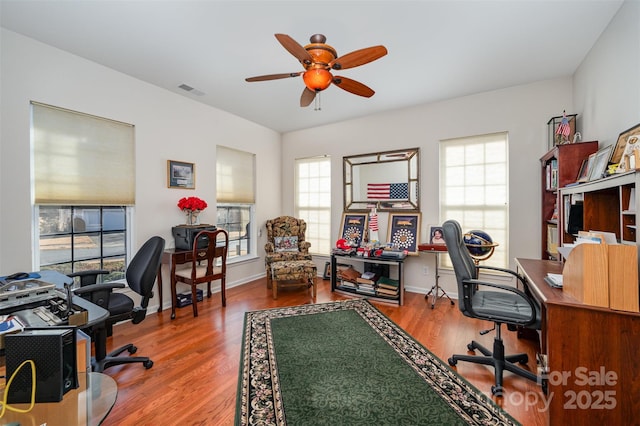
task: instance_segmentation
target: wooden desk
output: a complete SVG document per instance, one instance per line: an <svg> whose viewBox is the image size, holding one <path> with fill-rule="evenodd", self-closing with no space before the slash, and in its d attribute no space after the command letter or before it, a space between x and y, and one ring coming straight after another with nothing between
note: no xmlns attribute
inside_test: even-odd
<svg viewBox="0 0 640 426"><path fill-rule="evenodd" d="M193 255L193 250L183 250L172 248L164 250L161 260L161 267L158 274L159 298L160 312L162 305L162 276L161 271L163 263L169 265L170 273L170 281L171 297L172 311L171 318L175 319L175 310L177 302L176 281L175 275L176 269L176 265L184 264L192 261ZM222 298L225 299L225 290L224 286L221 286ZM222 251L224 247L217 247L215 251ZM216 256L219 256L218 252L216 252ZM192 303L197 303L196 301L192 301ZM205 253L206 249L201 252Z"/></svg>
<svg viewBox="0 0 640 426"><path fill-rule="evenodd" d="M640 415L640 363L636 359L640 344L640 314L620 311L583 304L561 290L550 287L544 280L547 273L562 273L562 263L546 260L516 259L518 272L523 275L527 283L526 290L540 303L542 315L541 346L541 355L545 357L548 370L548 393L545 398L548 402L548 420L551 425L578 424L582 425L627 424L633 423Z"/></svg>
<svg viewBox="0 0 640 426"><path fill-rule="evenodd" d="M115 380L106 374L98 373L84 373L78 373L80 387L68 391L60 402L42 403L36 403L31 411L27 413L18 413L7 409L4 415L0 420L0 425L7 425L14 422L24 425L41 425L92 426L101 424L110 412L116 401L118 388ZM26 410L30 404L9 404L13 407Z"/></svg>

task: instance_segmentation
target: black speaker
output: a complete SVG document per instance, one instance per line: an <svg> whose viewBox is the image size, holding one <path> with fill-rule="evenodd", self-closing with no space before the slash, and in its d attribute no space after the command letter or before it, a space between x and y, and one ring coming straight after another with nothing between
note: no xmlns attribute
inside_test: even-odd
<svg viewBox="0 0 640 426"><path fill-rule="evenodd" d="M70 390L78 387L76 356L76 339L75 328L65 327L48 327L46 328L28 328L17 334L10 334L5 336L6 382L7 386L12 375L25 360L31 360L35 363L36 377L36 387L35 402L58 402L62 400L64 394ZM32 373L29 365L25 365L16 374L10 386L5 388L8 403L30 403L32 385Z"/></svg>
<svg viewBox="0 0 640 426"><path fill-rule="evenodd" d="M580 201L575 204L570 206L568 218L567 223L567 233L571 235L577 235L579 231L583 230L583 205Z"/></svg>

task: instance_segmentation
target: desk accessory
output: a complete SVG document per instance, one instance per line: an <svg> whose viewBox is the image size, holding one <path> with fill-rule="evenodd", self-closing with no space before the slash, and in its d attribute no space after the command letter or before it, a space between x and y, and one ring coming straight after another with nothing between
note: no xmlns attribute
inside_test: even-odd
<svg viewBox="0 0 640 426"><path fill-rule="evenodd" d="M76 340L74 327L47 327L26 329L20 333L5 336L6 377L10 378L25 360L30 360L34 361L36 372L36 387L35 402L58 402L62 400L64 394L70 390L78 387L76 355ZM7 399L8 403L30 403L32 385L31 372L26 369L22 369L16 374L8 391Z"/></svg>

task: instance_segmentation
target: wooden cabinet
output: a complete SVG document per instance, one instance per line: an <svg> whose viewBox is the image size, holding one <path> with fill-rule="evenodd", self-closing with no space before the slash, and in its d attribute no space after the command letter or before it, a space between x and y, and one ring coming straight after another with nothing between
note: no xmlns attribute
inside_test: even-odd
<svg viewBox="0 0 640 426"><path fill-rule="evenodd" d="M576 181L583 161L598 150L598 141L559 145L550 150L540 159L542 168L541 175L541 190L542 194L541 205L542 210L541 237L541 259L557 259L557 252L556 248L560 243L563 229L559 224L558 219L561 206L558 192L558 188L562 188Z"/></svg>

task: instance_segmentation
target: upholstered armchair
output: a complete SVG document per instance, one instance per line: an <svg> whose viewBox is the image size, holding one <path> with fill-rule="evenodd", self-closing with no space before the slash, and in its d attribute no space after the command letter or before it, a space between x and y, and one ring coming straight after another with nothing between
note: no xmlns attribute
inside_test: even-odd
<svg viewBox="0 0 640 426"><path fill-rule="evenodd" d="M266 222L267 235L265 263L267 272L270 270L269 265L274 262L296 260L311 260L312 258L309 253L310 243L305 241L306 223L304 220L295 218L290 216L281 216Z"/></svg>

